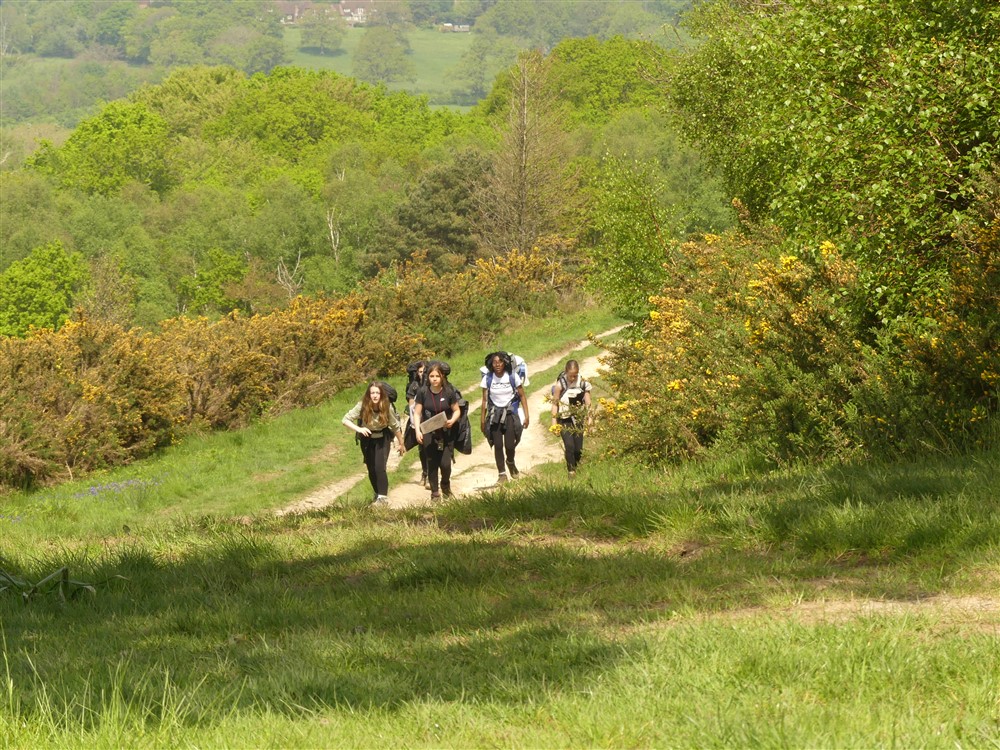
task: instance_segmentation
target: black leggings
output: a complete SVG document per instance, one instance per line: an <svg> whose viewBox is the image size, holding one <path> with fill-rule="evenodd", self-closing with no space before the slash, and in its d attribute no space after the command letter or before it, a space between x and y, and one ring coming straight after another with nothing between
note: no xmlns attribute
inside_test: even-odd
<svg viewBox="0 0 1000 750"><path fill-rule="evenodd" d="M374 438L360 437L360 443L364 462L368 470L368 477L374 491L377 495L388 495L387 463L391 442L391 436L387 429L380 438Z"/></svg>
<svg viewBox="0 0 1000 750"><path fill-rule="evenodd" d="M454 448L453 443L444 443L440 450L433 441L425 446L425 453L427 460L427 472L432 494L437 494L441 490L450 493L450 481ZM440 471L440 486L439 483L439 469Z"/></svg>
<svg viewBox="0 0 1000 750"><path fill-rule="evenodd" d="M516 421L519 418L508 412L505 422L491 422L487 425L490 432L490 436L493 446L496 465L499 474L506 474L505 459L509 463L513 463L515 459L515 449L518 439Z"/></svg>
<svg viewBox="0 0 1000 750"><path fill-rule="evenodd" d="M574 471L582 458L584 436L582 429L575 428L573 418L557 419L558 424L562 427L561 434L564 447L566 466L569 471Z"/></svg>

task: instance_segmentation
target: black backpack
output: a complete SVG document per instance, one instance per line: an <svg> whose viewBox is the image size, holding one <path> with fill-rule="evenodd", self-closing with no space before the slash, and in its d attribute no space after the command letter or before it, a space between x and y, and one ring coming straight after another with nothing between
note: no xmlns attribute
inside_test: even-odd
<svg viewBox="0 0 1000 750"><path fill-rule="evenodd" d="M426 364L423 360L411 362L407 367L408 383L412 383L418 379L418 372L420 368Z"/></svg>

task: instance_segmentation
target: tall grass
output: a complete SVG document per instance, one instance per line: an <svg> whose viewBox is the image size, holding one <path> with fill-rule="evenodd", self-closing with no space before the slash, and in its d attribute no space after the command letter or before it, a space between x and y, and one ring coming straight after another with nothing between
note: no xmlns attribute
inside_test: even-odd
<svg viewBox="0 0 1000 750"><path fill-rule="evenodd" d="M54 596L23 603L0 595L0 743L5 747L494 747L668 746L675 747L994 747L1000 744L997 703L1000 692L1000 603L995 596L1000 550L1000 449L902 464L767 469L734 453L664 472L597 457L603 446L592 440L575 481L557 464L499 490L426 509L376 514L351 501L304 516L278 518L244 510L265 508L286 491L282 479L247 481L234 469L179 502L156 485L143 489L126 481L234 466L314 457L313 437L283 456L261 454L307 426L288 415L236 436L215 436L168 453L132 475L108 477L137 493L149 490L130 513L90 504L76 511L75 522L56 522L59 511L28 513L47 493L5 499L0 517L0 568L32 581L65 564L77 579L104 582L95 593L61 604ZM535 329L496 342L531 357L565 341ZM334 436L344 401L315 419ZM311 481L290 471L281 475L293 486Z"/></svg>

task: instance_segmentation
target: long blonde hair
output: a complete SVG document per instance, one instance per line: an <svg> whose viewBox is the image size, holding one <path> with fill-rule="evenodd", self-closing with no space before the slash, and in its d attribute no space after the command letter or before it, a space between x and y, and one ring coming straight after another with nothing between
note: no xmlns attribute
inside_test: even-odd
<svg viewBox="0 0 1000 750"><path fill-rule="evenodd" d="M382 383L378 381L373 381L366 389L362 398L361 419L362 426L367 426L376 422L375 417L380 425L388 425L390 404L388 394L386 389ZM374 404L370 395L372 387L377 387L381 394L378 405Z"/></svg>

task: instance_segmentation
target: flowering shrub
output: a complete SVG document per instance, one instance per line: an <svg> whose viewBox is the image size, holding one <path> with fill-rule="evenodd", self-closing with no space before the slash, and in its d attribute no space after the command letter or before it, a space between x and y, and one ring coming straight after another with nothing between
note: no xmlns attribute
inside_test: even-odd
<svg viewBox="0 0 1000 750"><path fill-rule="evenodd" d="M919 308L893 326L876 329L870 324L857 268L830 242L790 252L770 238L739 235L708 236L680 247L687 264L669 269L672 279L662 292L649 298L650 314L629 340L611 347L609 382L620 398L606 407L605 430L611 434L617 452L636 452L652 463L693 456L720 440L751 445L777 461L801 457L852 457L919 449L931 443L948 448L976 435L976 426L998 411L1000 348L997 316L1000 306L1000 228L996 225L953 256L951 275L929 307L928 296L912 303Z"/></svg>
<svg viewBox="0 0 1000 750"><path fill-rule="evenodd" d="M421 255L388 270L341 299L296 298L286 310L249 317L234 313L219 320L180 317L163 322L157 333L123 329L115 324L78 318L57 330L36 330L26 338L0 338L0 486L24 486L130 461L174 441L192 427L224 429L245 425L251 419L322 401L341 389L374 376L403 372L408 361L435 353L447 357L457 346L506 328L513 307L540 312L554 309L556 285L565 283L558 260L541 248L525 253L512 253L456 274L438 275Z"/></svg>

